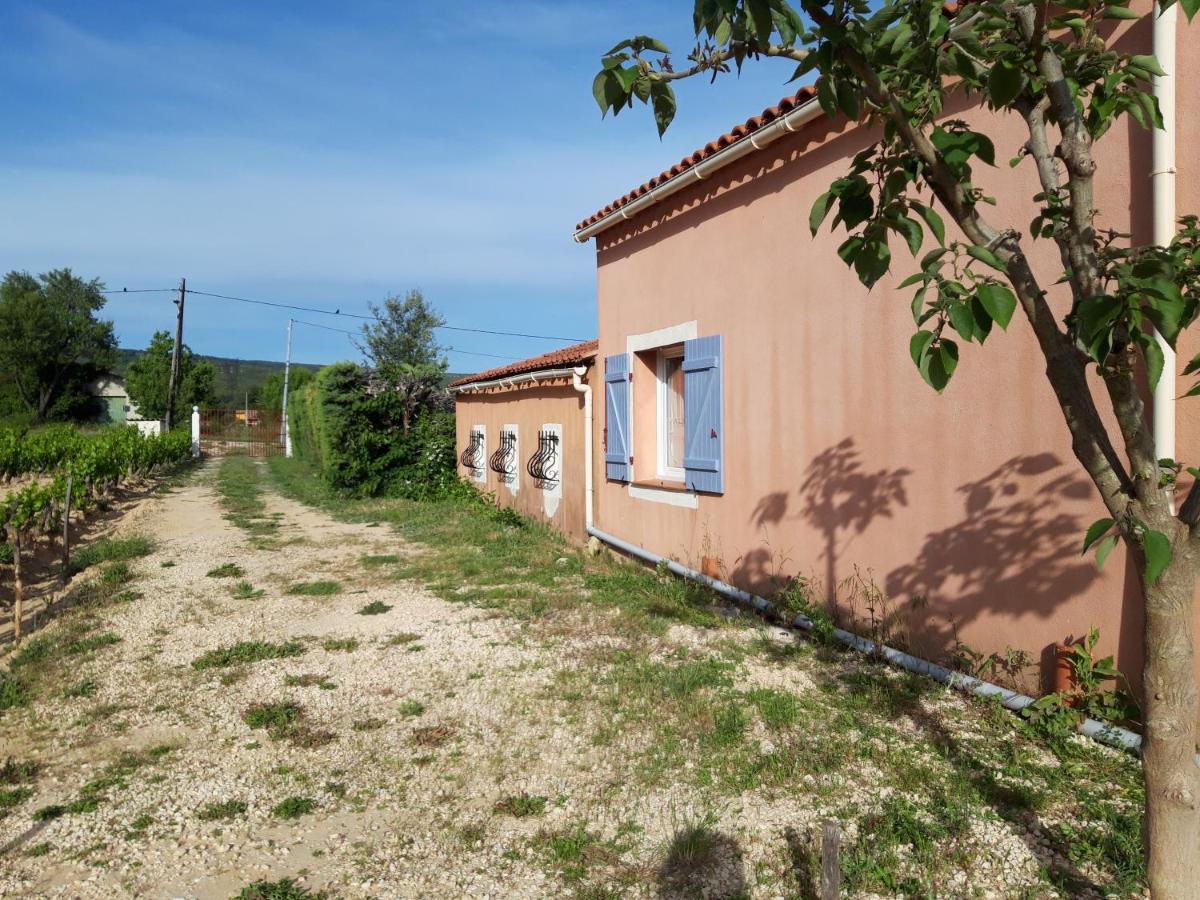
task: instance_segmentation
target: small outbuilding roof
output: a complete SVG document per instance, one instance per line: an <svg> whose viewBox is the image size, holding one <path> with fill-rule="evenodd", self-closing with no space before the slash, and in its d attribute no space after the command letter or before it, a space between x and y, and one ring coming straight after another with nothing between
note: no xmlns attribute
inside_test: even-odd
<svg viewBox="0 0 1200 900"><path fill-rule="evenodd" d="M598 340L592 339L527 359L460 378L450 384L449 388L485 381L490 381L545 369L552 369L581 364L595 357L598 351Z"/></svg>

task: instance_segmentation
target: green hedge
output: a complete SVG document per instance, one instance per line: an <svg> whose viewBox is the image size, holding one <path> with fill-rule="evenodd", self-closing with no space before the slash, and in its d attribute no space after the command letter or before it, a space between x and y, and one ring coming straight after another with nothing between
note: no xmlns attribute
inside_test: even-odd
<svg viewBox="0 0 1200 900"><path fill-rule="evenodd" d="M315 378L288 399L288 414L294 453L311 464L333 488L360 495L392 494L417 499L433 498L464 491L455 467L455 425L453 413L428 409L419 414L409 434L403 433L401 400L392 392L371 397L367 392L367 371L351 363L338 363L322 369Z"/></svg>

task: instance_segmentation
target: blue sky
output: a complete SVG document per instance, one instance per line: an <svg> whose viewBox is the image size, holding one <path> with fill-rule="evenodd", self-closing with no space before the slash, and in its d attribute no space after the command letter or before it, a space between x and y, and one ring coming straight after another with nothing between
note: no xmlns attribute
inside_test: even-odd
<svg viewBox="0 0 1200 900"><path fill-rule="evenodd" d="M691 2L369 2L93 2L29 4L11 0L1 5L0 174L0 267L38 272L64 265L115 288L169 288L185 275L192 289L364 312L369 302L419 286L451 325L584 338L595 333L594 249L570 241L574 223L790 91L786 63L752 63L741 76L681 85L679 117L661 143L644 107L602 121L589 91L601 52L634 32L658 35L683 57L690 44ZM282 359L288 312L190 296L185 340L198 352L248 358ZM123 347L144 347L154 329L171 327L174 309L167 294L114 295L107 307ZM554 341L442 332L443 341L461 350L520 358L554 348ZM346 335L297 325L294 359L320 363L359 356ZM503 361L451 351L452 371L475 371ZM309 314L300 318L348 329L358 324Z"/></svg>

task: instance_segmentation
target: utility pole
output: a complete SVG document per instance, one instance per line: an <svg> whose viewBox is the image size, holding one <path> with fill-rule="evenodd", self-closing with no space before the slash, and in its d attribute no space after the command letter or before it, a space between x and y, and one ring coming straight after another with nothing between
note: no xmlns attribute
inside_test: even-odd
<svg viewBox="0 0 1200 900"><path fill-rule="evenodd" d="M178 386L181 361L181 351L183 335L184 309L186 293L186 278L181 278L178 300L174 301L178 308L176 330L172 353L171 368L168 389L166 415L166 430L170 431L174 423L174 406Z"/></svg>
<svg viewBox="0 0 1200 900"><path fill-rule="evenodd" d="M290 370L290 360L292 348L292 341L293 319L289 318L288 322L284 377L281 408L281 429L280 436L286 455L288 444L288 424L287 413Z"/></svg>

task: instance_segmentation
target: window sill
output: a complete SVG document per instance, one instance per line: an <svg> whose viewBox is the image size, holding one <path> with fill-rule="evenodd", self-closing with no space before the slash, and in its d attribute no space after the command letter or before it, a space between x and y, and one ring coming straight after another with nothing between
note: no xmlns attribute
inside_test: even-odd
<svg viewBox="0 0 1200 900"><path fill-rule="evenodd" d="M684 482L659 479L642 479L631 482L631 486L671 491L682 493L691 493Z"/></svg>

